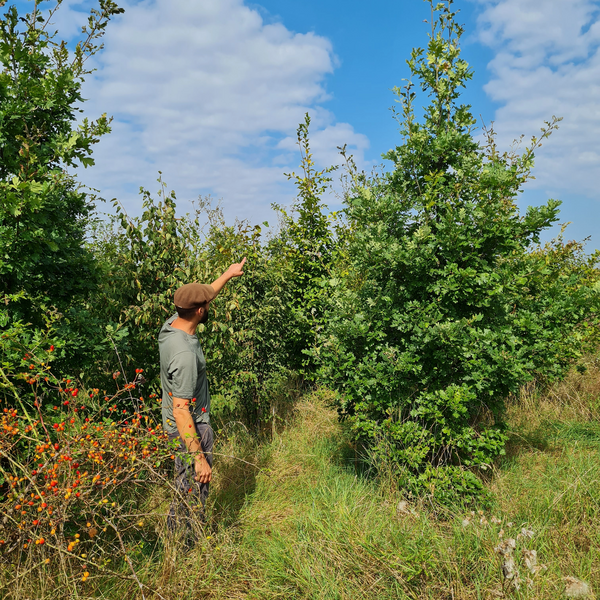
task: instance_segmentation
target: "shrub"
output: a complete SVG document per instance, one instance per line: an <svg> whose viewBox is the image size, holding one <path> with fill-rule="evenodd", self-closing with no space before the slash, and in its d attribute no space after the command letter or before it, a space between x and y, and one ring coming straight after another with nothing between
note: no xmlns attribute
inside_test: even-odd
<svg viewBox="0 0 600 600"><path fill-rule="evenodd" d="M290 320L285 342L288 349L288 365L310 379L314 378L315 365L308 350L317 343L317 333L323 326L324 308L327 302L327 287L324 283L331 272L331 265L338 259L345 240L346 229L337 213L327 214L322 197L332 180L330 175L338 167L330 167L320 171L316 169L310 147L309 136L310 118L307 112L304 122L297 128L297 142L301 155L300 174L294 172L287 174L288 179L294 180L298 194L289 211L275 204L281 219L281 229L269 243L269 254L282 257L286 267L286 286L288 290L287 302L290 313Z"/></svg>
<svg viewBox="0 0 600 600"><path fill-rule="evenodd" d="M145 545L151 544L154 534L150 526L158 520L162 528L164 524L158 505L152 505L151 498L165 499L156 490L170 489L171 472L168 468L174 456L160 425L155 423L148 406L157 400L132 395L144 380L139 368L132 382L119 386L116 393L108 395L97 389L78 389L70 379L56 381L48 369L42 368L42 373L21 375L32 388L35 398L33 410L4 407L0 415L0 548L3 562L15 565L14 582L25 572L38 576L48 568L68 573L67 583L74 588L84 584L88 577L119 571L123 560L129 561ZM130 577L119 572L118 577ZM115 381L121 377L115 372Z"/></svg>
<svg viewBox="0 0 600 600"><path fill-rule="evenodd" d="M574 327L588 317L597 302L582 269L573 269L566 275L551 276L545 251L532 252L542 230L557 220L559 201L553 200L520 216L514 200L530 174L536 147L555 129L559 119L553 119L522 155L499 152L491 129L484 145L472 138L475 121L468 106L458 104L461 87L472 77L468 65L460 56L461 27L456 24L451 1L432 5L432 30L427 50L415 49L407 65L431 101L420 124L415 115L416 93L412 82L397 90L404 143L384 156L393 162L393 171L370 179L354 172L354 186L345 204L351 232L348 263L332 278L329 323L314 354L321 364L321 376L343 393L338 406L341 417L349 419L356 437L369 445L378 465L394 465L401 485L411 491L427 489L440 500L474 497L482 487L470 469L486 469L504 449L503 400L533 376L559 377L580 344Z"/></svg>
<svg viewBox="0 0 600 600"><path fill-rule="evenodd" d="M194 281L209 283L217 279L231 263L247 257L243 277L227 285L211 305L210 320L198 329L207 360L207 375L214 400L211 411L220 423L230 419L240 420L258 432L273 416L272 390L281 386L281 379L295 378L290 372L291 354L289 339L293 330L291 301L293 292L288 283L292 276L292 266L285 253L262 241L262 228L241 221L230 227L224 222L221 212L203 200L196 213L178 216L174 191L167 195L162 184L158 200L144 190L143 216L131 218L117 205L117 219L111 226L98 230L92 245L103 273L101 284L89 310L92 320L108 324L112 338L120 331L121 339L114 341L125 368L144 367L150 387L158 393L160 386L158 363L158 333L164 321L174 313L173 294L179 286ZM98 363L106 373L110 365L99 352Z"/></svg>

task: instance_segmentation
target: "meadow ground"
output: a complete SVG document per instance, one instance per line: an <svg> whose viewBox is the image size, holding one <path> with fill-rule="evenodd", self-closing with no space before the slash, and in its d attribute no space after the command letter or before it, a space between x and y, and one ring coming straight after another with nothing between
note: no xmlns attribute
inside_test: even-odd
<svg viewBox="0 0 600 600"><path fill-rule="evenodd" d="M85 581L49 568L21 577L17 584L0 590L4 598L133 598L180 600L209 598L222 599L443 599L531 598L548 600L569 597L594 598L594 591L600 590L600 361L589 360L584 369L574 370L565 381L543 392L531 385L509 404L510 439L506 456L495 465L486 482L490 500L484 509L439 509L426 499L407 501L391 481L356 470L356 453L328 402L329 392L322 390L308 394L298 401L293 415L268 442L257 444L241 425L231 425L219 438L207 526L198 531L198 543L191 550L162 534L168 498L148 497L156 513L154 534L130 545L129 562L112 566L112 575L94 573ZM0 585L14 579L14 571L3 570Z"/></svg>

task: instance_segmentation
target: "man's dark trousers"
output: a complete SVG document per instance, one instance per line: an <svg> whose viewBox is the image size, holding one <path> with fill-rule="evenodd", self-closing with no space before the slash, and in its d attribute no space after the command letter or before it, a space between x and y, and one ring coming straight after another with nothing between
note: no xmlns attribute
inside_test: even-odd
<svg viewBox="0 0 600 600"><path fill-rule="evenodd" d="M169 441L179 440L179 445L176 450L174 463L175 473L175 486L176 496L171 505L167 521L168 528L172 531L186 529L191 532L194 517L201 521L205 521L205 505L209 490L209 483L200 483L195 480L194 460L187 450L186 443L177 435L169 435ZM213 460L213 451L214 435L209 423L194 423L198 438L207 461L212 470Z"/></svg>

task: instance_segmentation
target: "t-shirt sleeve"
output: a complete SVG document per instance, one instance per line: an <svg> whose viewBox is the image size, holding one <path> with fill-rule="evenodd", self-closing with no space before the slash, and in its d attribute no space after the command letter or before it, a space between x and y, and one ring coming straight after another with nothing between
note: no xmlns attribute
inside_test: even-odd
<svg viewBox="0 0 600 600"><path fill-rule="evenodd" d="M172 393L174 397L191 400L194 397L198 375L196 355L192 352L180 352L174 356L170 363L168 373L171 384Z"/></svg>

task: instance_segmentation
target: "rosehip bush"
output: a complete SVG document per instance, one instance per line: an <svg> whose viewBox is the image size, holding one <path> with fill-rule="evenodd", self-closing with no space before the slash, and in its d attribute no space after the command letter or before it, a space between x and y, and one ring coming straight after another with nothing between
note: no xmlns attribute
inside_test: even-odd
<svg viewBox="0 0 600 600"><path fill-rule="evenodd" d="M116 393L108 395L98 389L82 389L69 379L58 381L48 374L42 376L23 373L35 398L32 412L5 406L0 414L0 550L3 563L28 564L29 572L48 564L61 565L80 582L85 582L90 575L109 572L138 545L152 539L154 535L148 527L166 511L157 507L174 493L171 489L173 450L160 426L154 419L152 405L159 403L159 398L133 395L143 379L142 369L138 369L132 381L120 386ZM115 372L115 382L119 381L121 374Z"/></svg>

